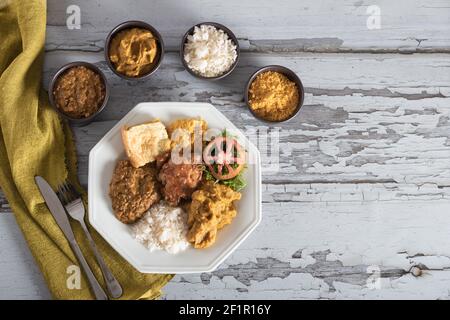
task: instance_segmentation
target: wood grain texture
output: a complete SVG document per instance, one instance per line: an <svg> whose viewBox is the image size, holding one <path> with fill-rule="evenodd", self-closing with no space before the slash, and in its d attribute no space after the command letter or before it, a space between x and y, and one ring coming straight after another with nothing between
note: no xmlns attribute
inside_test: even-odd
<svg viewBox="0 0 450 320"><path fill-rule="evenodd" d="M130 1L116 0L103 1L59 0L49 0L48 5L48 39L46 48L50 51L61 49L93 51L102 51L106 34L116 25L127 20L143 20L152 24L160 31L169 50L178 50L182 36L192 25L205 21L216 21L228 26L239 38L242 49L254 51L325 52L368 52L448 52L450 48L450 6L447 0L432 0L428 1L412 0L380 0L375 3L367 0L319 1L312 0L250 1L231 0L222 2L203 0ZM67 30L66 25L66 7L75 4L81 8L81 30ZM381 29L367 29L368 8L372 5L379 5L381 20Z"/></svg>
<svg viewBox="0 0 450 320"><path fill-rule="evenodd" d="M449 266L448 252L437 244L448 241L449 236L446 210L450 209L448 201L443 202L361 203L331 203L322 202L294 204L264 204L264 220L256 232L217 270L210 274L179 276L165 288L167 298L196 298L200 299L241 298L245 299L260 298L284 299L301 298L351 298L355 299L376 298L448 298L448 273L445 269ZM372 267L380 271L379 287L372 289L369 285ZM419 277L414 277L409 271L414 265L421 265L422 269L429 268ZM415 208L418 207L427 212L427 216ZM436 227L440 223L445 223L440 227Z"/></svg>
<svg viewBox="0 0 450 320"><path fill-rule="evenodd" d="M147 21L156 27L162 35L169 51L178 50L182 36L192 25L204 21L216 21L228 26L238 37L243 50L257 51L322 52L448 52L450 48L450 6L447 0L434 0L425 2L418 0L404 0L396 1L382 0L375 3L363 0L327 1L304 1L284 0L275 2L270 0L254 1L245 1L233 0L220 2L204 0L179 1L175 0L157 1L134 1L112 0L107 1L51 0L48 4L48 39L46 49L50 51L62 49L92 51L102 51L105 37L114 26L126 20L142 20ZM67 30L66 25L66 8L72 4L79 5L82 14L80 30ZM369 16L367 12L368 7L375 4L380 8L381 22L380 29L368 30L367 23Z"/></svg>
<svg viewBox="0 0 450 320"><path fill-rule="evenodd" d="M338 182L343 183L388 182L424 184L450 185L450 164L447 160L450 154L449 133L449 121L450 66L448 55L416 55L410 56L396 55L328 54L270 55L250 53L242 55L241 63L233 75L219 83L210 83L195 79L182 69L177 54L168 54L160 71L148 81L125 83L109 71L104 62L99 62L99 66L108 76L112 88L111 101L99 120L85 127L74 129L79 143L80 171L82 182L86 182L88 152L97 141L122 117L137 103L143 101L200 101L212 103L250 137L254 140L256 130L279 133L280 170L276 172L263 171L263 180L282 183ZM291 68L299 74L306 89L305 104L297 118L286 124L267 127L252 117L242 101L243 94L242 90L249 75L260 66L279 63ZM48 65L45 80L55 72L54 64L59 66L57 53L47 54ZM81 54L85 58L89 56L91 61L102 58L97 54ZM271 160L263 155L263 162Z"/></svg>
<svg viewBox="0 0 450 320"><path fill-rule="evenodd" d="M447 1L378 1L382 13L381 30L367 30L366 25L368 1L280 1L275 9L272 1L229 1L225 3L198 0L157 2L116 0L112 1L48 1L48 29L43 83L45 87L58 67L70 61L83 60L94 62L105 72L112 90L108 107L98 119L88 126L74 129L79 157L79 174L82 184L87 185L88 152L106 132L137 103L144 101L195 101L212 103L251 139L255 140L255 131L279 134L279 171L270 170L270 157L263 157L263 221L254 233L214 273L177 276L165 289L165 299L196 298L286 299L315 298L327 299L402 298L448 299L450 283L450 219L447 213L450 208L450 63L450 7ZM132 18L149 21L163 34L168 50L160 70L148 80L132 82L122 81L110 71L103 60L103 41L108 31L118 23ZM213 20L229 26L239 38L243 51L239 65L231 76L218 82L207 82L196 79L183 70L177 50L179 40L189 26L204 20ZM291 68L300 76L306 89L305 104L297 118L289 123L267 127L252 117L243 103L243 87L250 74L258 68L269 64L280 64ZM49 298L48 293L16 225L6 200L0 195L0 290L10 298ZM67 30L65 10L68 4L79 4L82 11L82 30ZM379 280L373 289L373 270L379 270ZM270 146L260 142L261 151ZM397 53L417 52L411 56ZM242 9L236 14L237 2Z"/></svg>
<svg viewBox="0 0 450 320"><path fill-rule="evenodd" d="M46 286L43 278L35 262L17 225L13 214L9 213L0 213L0 300L7 299L50 299L51 296Z"/></svg>
<svg viewBox="0 0 450 320"><path fill-rule="evenodd" d="M449 192L436 188L426 188L419 190L414 186L406 186L402 189L395 185L368 184L358 185L329 184L311 185L300 184L282 187L278 185L264 185L263 221L256 231L215 272L196 275L178 275L164 290L166 299L203 299L238 298L242 299L345 298L423 298L427 299L448 298L450 255L448 243L450 232L448 228ZM38 272L30 274L25 268L33 268L33 262L13 220L9 214L2 214L0 252L5 252L2 268L7 271L0 279L2 289L18 298L47 298L48 294ZM380 277L377 289L371 289L370 282L372 268L378 268ZM423 270L423 274L417 278L409 272L414 265ZM362 200L364 194L372 195L371 199Z"/></svg>

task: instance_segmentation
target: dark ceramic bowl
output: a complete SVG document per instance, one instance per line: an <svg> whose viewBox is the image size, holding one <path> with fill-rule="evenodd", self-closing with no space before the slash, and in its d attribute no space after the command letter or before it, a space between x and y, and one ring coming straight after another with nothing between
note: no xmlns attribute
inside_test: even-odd
<svg viewBox="0 0 450 320"><path fill-rule="evenodd" d="M60 116L70 121L70 123L76 126L81 126L89 124L93 119L101 113L106 106L109 98L110 92L108 84L106 78L104 74L99 68L94 65L90 63L81 61L72 62L65 65L58 70L53 77L49 85L48 91L49 99L50 103ZM99 109L95 113L90 116L86 118L73 118L66 114L58 108L53 94L55 84L57 80L64 72L73 67L77 67L78 66L83 66L90 69L99 75L103 81L105 88L105 97L103 102Z"/></svg>
<svg viewBox="0 0 450 320"><path fill-rule="evenodd" d="M184 35L181 42L180 51L180 57L183 65L188 72L192 75L197 78L208 80L218 80L223 78L227 76L232 73L236 66L237 66L240 54L240 50L238 41L236 37L232 31L223 25L218 23L212 22L202 22L204 23L199 23L190 28ZM218 76L212 77L206 77L199 74L190 69L186 62L184 58L184 50L187 39L188 36L193 34L195 26L196 28L202 25L210 25L222 30L227 34L229 38L236 46L236 50L237 56L235 61L232 65L229 70L222 74Z"/></svg>
<svg viewBox="0 0 450 320"><path fill-rule="evenodd" d="M304 100L304 88L300 79L293 71L285 67L277 65L270 65L262 68L253 73L247 82L245 90L245 102L248 108L255 118L257 118L265 122L270 123L280 123L285 122L294 118L299 112L303 104ZM299 101L296 110L286 119L279 121L273 121L263 118L259 116L254 112L250 106L249 101L249 90L252 83L256 78L260 74L268 71L272 71L281 73L287 77L287 78L295 83L298 89L299 93Z"/></svg>
<svg viewBox="0 0 450 320"><path fill-rule="evenodd" d="M106 38L105 43L104 49L105 59L108 65L113 72L120 77L127 80L141 80L150 76L159 68L163 59L164 55L164 43L162 37L158 31L154 27L149 24L142 21L126 21L113 28ZM157 56L157 60L152 68L149 72L138 77L129 77L117 71L113 64L110 60L109 55L109 49L111 41L117 33L123 30L132 28L139 28L149 30L157 40L158 52Z"/></svg>

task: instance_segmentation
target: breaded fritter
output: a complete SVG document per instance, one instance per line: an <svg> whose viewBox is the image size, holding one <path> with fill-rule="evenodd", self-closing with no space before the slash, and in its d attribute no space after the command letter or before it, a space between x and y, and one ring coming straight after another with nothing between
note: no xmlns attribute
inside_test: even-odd
<svg viewBox="0 0 450 320"><path fill-rule="evenodd" d="M161 197L159 191L159 184L156 177L157 171L154 165L148 164L139 168L132 167L130 160L120 160L116 165L110 185L109 195L112 201L112 207L117 218L122 222L128 224L133 223L143 216L150 207L159 201Z"/></svg>
<svg viewBox="0 0 450 320"><path fill-rule="evenodd" d="M237 213L234 202L241 198L241 194L231 189L230 187L209 181L207 181L196 191L192 195L192 201L188 208L188 224L189 228L188 237L188 241L192 243L195 248L206 248L210 246L215 242L218 230L222 229L226 225L231 223Z"/></svg>

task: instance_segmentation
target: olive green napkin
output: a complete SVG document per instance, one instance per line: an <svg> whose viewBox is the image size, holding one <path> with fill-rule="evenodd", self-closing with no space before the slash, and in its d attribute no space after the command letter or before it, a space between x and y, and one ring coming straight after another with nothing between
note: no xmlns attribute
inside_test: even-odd
<svg viewBox="0 0 450 320"><path fill-rule="evenodd" d="M67 178L79 187L76 174L76 154L71 132L67 124L62 122L49 105L45 93L41 88L41 81L46 22L46 0L0 0L0 185L15 215L17 221L54 298L61 299L94 299L82 272L81 289L77 289L73 271L77 261L66 240L47 208L34 181L34 175L44 176L54 188ZM171 275L140 274L117 253L91 228L91 232L107 264L124 288L123 299L155 298L159 296L161 287L171 279ZM71 223L81 248L100 283L105 287L100 271L81 229L77 223Z"/></svg>

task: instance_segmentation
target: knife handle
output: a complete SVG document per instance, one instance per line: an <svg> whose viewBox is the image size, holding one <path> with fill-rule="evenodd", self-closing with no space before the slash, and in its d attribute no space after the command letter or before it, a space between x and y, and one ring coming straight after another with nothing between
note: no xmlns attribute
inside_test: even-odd
<svg viewBox="0 0 450 320"><path fill-rule="evenodd" d="M105 292L102 288L92 272L92 271L84 257L80 248L78 244L74 241L69 243L78 260L87 278L93 292L97 300L108 300L108 298Z"/></svg>

